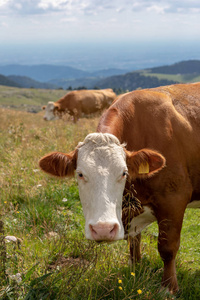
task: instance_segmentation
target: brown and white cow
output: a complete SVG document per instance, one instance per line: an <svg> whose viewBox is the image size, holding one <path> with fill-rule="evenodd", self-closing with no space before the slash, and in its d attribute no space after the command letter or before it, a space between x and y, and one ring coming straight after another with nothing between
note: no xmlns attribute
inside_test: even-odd
<svg viewBox="0 0 200 300"><path fill-rule="evenodd" d="M42 106L45 111L44 120L50 121L56 118L61 118L64 114L68 113L73 116L73 119L76 124L78 118L80 118L82 114L86 115L97 112L109 107L112 103L116 96L112 89L104 89L102 90L78 90L67 93L66 95L55 102L48 102L47 106Z"/></svg>
<svg viewBox="0 0 200 300"><path fill-rule="evenodd" d="M170 292L176 292L178 288L176 274L175 259L180 243L180 235L185 209L189 207L200 207L200 83L194 84L181 84L149 89L134 91L121 96L111 105L101 118L96 133L89 134L82 143L78 144L77 148L68 154L57 152L52 153L40 159L40 166L45 172L59 177L72 176L76 170L79 189L80 199L82 203L85 220L85 234L88 239L99 241L113 241L130 238L130 251L133 260L133 250L134 240L138 241L135 251L136 259L140 259L139 241L142 228L157 220L159 230L158 243L158 250L164 263L164 272L162 280L162 285L169 288Z"/></svg>

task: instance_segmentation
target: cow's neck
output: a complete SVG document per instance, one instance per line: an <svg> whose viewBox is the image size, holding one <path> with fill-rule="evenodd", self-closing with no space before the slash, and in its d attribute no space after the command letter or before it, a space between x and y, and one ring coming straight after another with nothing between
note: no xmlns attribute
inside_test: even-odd
<svg viewBox="0 0 200 300"><path fill-rule="evenodd" d="M112 108L105 112L103 116L102 116L97 128L97 132L108 133L115 135L119 140L122 144L124 141L124 121L122 117L116 108Z"/></svg>

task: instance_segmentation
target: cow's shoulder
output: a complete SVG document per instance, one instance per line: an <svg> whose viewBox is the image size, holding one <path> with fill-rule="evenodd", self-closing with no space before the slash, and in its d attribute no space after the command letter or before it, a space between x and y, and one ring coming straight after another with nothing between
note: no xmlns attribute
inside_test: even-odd
<svg viewBox="0 0 200 300"><path fill-rule="evenodd" d="M189 129L191 122L195 122L193 117L196 116L196 120L200 121L200 82L195 84L178 84L149 89L137 90L130 92L118 97L114 102L112 106L119 110L120 112L124 113L124 115L128 113L135 117L139 115L139 114L150 121L150 118L153 117L156 123L161 118L172 120L174 120L174 124L178 123L186 126Z"/></svg>

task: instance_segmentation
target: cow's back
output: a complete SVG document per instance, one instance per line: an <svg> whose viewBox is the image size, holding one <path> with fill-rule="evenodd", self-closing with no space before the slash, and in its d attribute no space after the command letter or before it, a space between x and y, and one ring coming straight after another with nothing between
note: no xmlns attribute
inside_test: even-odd
<svg viewBox="0 0 200 300"><path fill-rule="evenodd" d="M55 102L55 104L60 108L58 109L62 111L67 110L72 110L78 106L78 102L75 100L77 99L76 92L78 91L72 91L68 93L64 96Z"/></svg>
<svg viewBox="0 0 200 300"><path fill-rule="evenodd" d="M78 100L81 104L81 111L86 114L93 113L103 110L105 108L109 107L109 106L112 102L114 99L116 95L111 89L107 89L109 90L89 90L77 91L77 102Z"/></svg>
<svg viewBox="0 0 200 300"><path fill-rule="evenodd" d="M102 90L97 90L98 93L103 95L102 102L102 108L108 108L112 103L117 96L113 90L111 89L104 89Z"/></svg>
<svg viewBox="0 0 200 300"><path fill-rule="evenodd" d="M175 108L185 119L189 121L194 130L196 127L200 128L200 121L199 123L200 117L200 83L195 83L191 84L180 84L163 87L156 88L151 90L159 91L170 96L172 103Z"/></svg>
<svg viewBox="0 0 200 300"><path fill-rule="evenodd" d="M103 100L99 99L99 95L93 90L80 90L82 91L77 91L76 97L76 101L79 102L80 106L80 109L82 113L86 114L90 114L95 112L99 110L101 101Z"/></svg>

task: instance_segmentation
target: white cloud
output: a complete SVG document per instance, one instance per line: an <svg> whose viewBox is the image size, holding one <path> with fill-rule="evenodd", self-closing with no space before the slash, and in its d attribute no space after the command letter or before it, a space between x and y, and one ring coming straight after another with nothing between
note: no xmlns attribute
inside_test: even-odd
<svg viewBox="0 0 200 300"><path fill-rule="evenodd" d="M176 13L180 12L184 14L189 13L196 13L200 8L200 1L196 0L191 0L193 1L187 0L180 0L176 1L172 0L165 1L167 0L142 0L138 1L133 1L132 4L132 10L135 11L153 11L159 14L162 13L162 14L166 13Z"/></svg>
<svg viewBox="0 0 200 300"><path fill-rule="evenodd" d="M124 7L123 7L118 7L115 9L117 13L121 13L126 10L125 9Z"/></svg>
<svg viewBox="0 0 200 300"><path fill-rule="evenodd" d="M0 22L0 27L8 28L10 26L5 22Z"/></svg>
<svg viewBox="0 0 200 300"><path fill-rule="evenodd" d="M62 23L73 23L77 22L77 18L73 17L67 17L63 18L59 21Z"/></svg>
<svg viewBox="0 0 200 300"><path fill-rule="evenodd" d="M71 4L72 1L60 0L42 0L38 3L38 7L44 9L44 10L51 9L55 9L55 10L59 9L59 10L66 6Z"/></svg>
<svg viewBox="0 0 200 300"><path fill-rule="evenodd" d="M165 11L169 9L169 6L155 5L153 5L149 7L148 6L147 11L152 12L158 13L159 14L163 14L167 12Z"/></svg>
<svg viewBox="0 0 200 300"><path fill-rule="evenodd" d="M200 0L144 0L97 0L0 0L0 20L6 24L5 30L0 30L0 36L1 40L23 39L54 40L73 39L89 40L100 39L104 40L119 39L133 39L137 38L142 39L161 36L164 37L178 36L183 35L187 32L194 37L198 35L200 6ZM188 26L185 25L185 21L188 21ZM178 24L177 22L177 16L179 19Z"/></svg>
<svg viewBox="0 0 200 300"><path fill-rule="evenodd" d="M106 0L0 0L0 13L3 12L8 14L12 13L12 15L17 14L21 15L25 15L46 14L50 12L61 13L65 13L73 15L76 14L90 15L95 14L102 14L109 12L112 14L132 11L133 12L153 12L159 14L177 13L188 14L195 14L199 13L200 9L200 0L176 0L178 1L170 0L123 0L112 0L114 1Z"/></svg>
<svg viewBox="0 0 200 300"><path fill-rule="evenodd" d="M0 0L0 7L3 6L4 6L10 1L8 0Z"/></svg>

